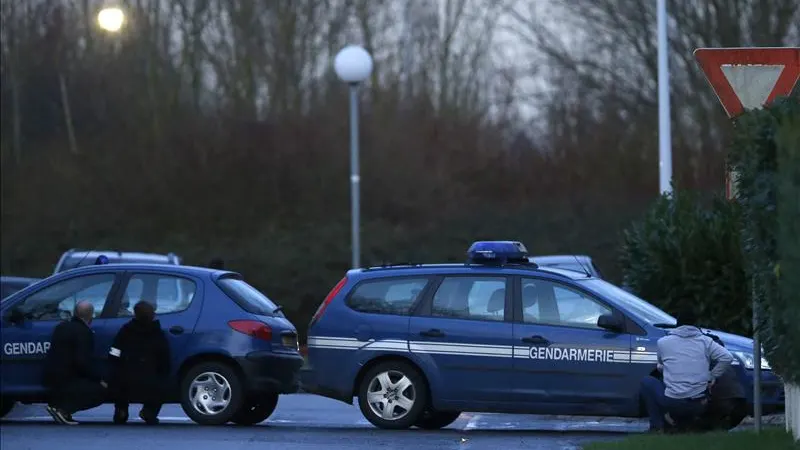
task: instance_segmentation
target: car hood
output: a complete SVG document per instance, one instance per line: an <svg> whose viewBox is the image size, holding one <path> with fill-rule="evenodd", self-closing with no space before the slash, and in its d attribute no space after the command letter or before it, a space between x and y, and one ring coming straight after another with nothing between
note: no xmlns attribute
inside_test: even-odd
<svg viewBox="0 0 800 450"><path fill-rule="evenodd" d="M725 345L726 348L730 351L734 351L753 352L753 340L754 339L717 330L702 328L705 332L713 334L719 337Z"/></svg>
<svg viewBox="0 0 800 450"><path fill-rule="evenodd" d="M707 328L701 328L702 332L713 334L720 338L728 351L738 351L752 353L753 349L753 340L750 338L725 332ZM663 329L664 333L666 334L672 329Z"/></svg>

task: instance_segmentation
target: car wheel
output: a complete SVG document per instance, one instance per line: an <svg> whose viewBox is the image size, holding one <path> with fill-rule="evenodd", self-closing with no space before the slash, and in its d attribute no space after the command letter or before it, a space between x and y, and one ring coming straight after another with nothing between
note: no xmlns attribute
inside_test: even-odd
<svg viewBox="0 0 800 450"><path fill-rule="evenodd" d="M233 417L231 421L237 424L246 426L255 425L264 421L271 416L276 408L278 401L278 393L271 393L258 396L248 400L242 407Z"/></svg>
<svg viewBox="0 0 800 450"><path fill-rule="evenodd" d="M181 405L185 413L195 422L202 425L221 425L231 421L234 415L241 410L243 402L243 387L239 375L229 366L223 363L213 362L205 362L192 367L184 376L181 382Z"/></svg>
<svg viewBox="0 0 800 450"><path fill-rule="evenodd" d="M427 405L427 384L422 374L408 363L397 361L390 361L375 366L366 373L359 387L359 406L365 418L377 427L385 429L407 429L416 423L422 416Z"/></svg>
<svg viewBox="0 0 800 450"><path fill-rule="evenodd" d="M429 430L434 430L444 428L451 424L456 420L457 420L461 413L457 411L435 411L429 410L424 412L422 416L414 425L419 428Z"/></svg>
<svg viewBox="0 0 800 450"><path fill-rule="evenodd" d="M2 418L6 416L13 408L15 406L15 402L9 399L7 399L0 397L0 418Z"/></svg>

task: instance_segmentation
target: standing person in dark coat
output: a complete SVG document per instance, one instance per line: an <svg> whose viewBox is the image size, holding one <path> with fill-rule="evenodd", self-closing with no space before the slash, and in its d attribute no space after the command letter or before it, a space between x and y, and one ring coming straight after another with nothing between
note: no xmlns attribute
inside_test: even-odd
<svg viewBox="0 0 800 450"><path fill-rule="evenodd" d="M92 359L94 351L94 332L90 327L95 309L91 303L83 301L76 305L72 319L61 323L56 327L51 338L51 346L46 356L43 381L45 386L50 389L50 402L46 409L56 422L73 425L78 423L71 416L76 412L93 408L102 404L106 398L106 384L92 366Z"/></svg>
<svg viewBox="0 0 800 450"><path fill-rule="evenodd" d="M168 341L162 329L159 321L155 319L155 307L150 303L141 300L134 307L134 318L124 325L117 334L109 352L112 370L112 387L115 398L114 423L125 423L128 418L128 409L131 402L144 403L138 416L148 424L157 424L160 410L165 399L165 392L170 372L170 350Z"/></svg>

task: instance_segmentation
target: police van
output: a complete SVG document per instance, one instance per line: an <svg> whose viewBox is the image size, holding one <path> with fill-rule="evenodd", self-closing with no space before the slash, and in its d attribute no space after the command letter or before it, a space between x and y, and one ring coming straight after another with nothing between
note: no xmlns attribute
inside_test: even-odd
<svg viewBox="0 0 800 450"><path fill-rule="evenodd" d="M375 426L388 429L419 428L437 429L453 423L463 411L484 412L642 417L646 414L639 396L640 381L657 368L657 340L676 324L675 318L632 294L590 274L538 266L529 260L524 244L512 241L483 241L472 244L465 264L399 265L350 270L327 295L309 324L308 364L301 377L304 390L352 404L355 397L364 416ZM752 341L748 338L714 331L736 358L736 374L751 396L753 371ZM782 382L772 373L766 361L760 361L763 370L763 406L766 411L783 408Z"/></svg>

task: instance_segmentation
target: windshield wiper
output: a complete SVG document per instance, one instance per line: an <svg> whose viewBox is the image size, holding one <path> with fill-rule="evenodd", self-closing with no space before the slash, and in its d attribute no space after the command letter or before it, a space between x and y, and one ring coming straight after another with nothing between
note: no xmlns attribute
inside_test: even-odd
<svg viewBox="0 0 800 450"><path fill-rule="evenodd" d="M651 325L658 328L676 328L677 326L676 324L666 323L655 323Z"/></svg>

